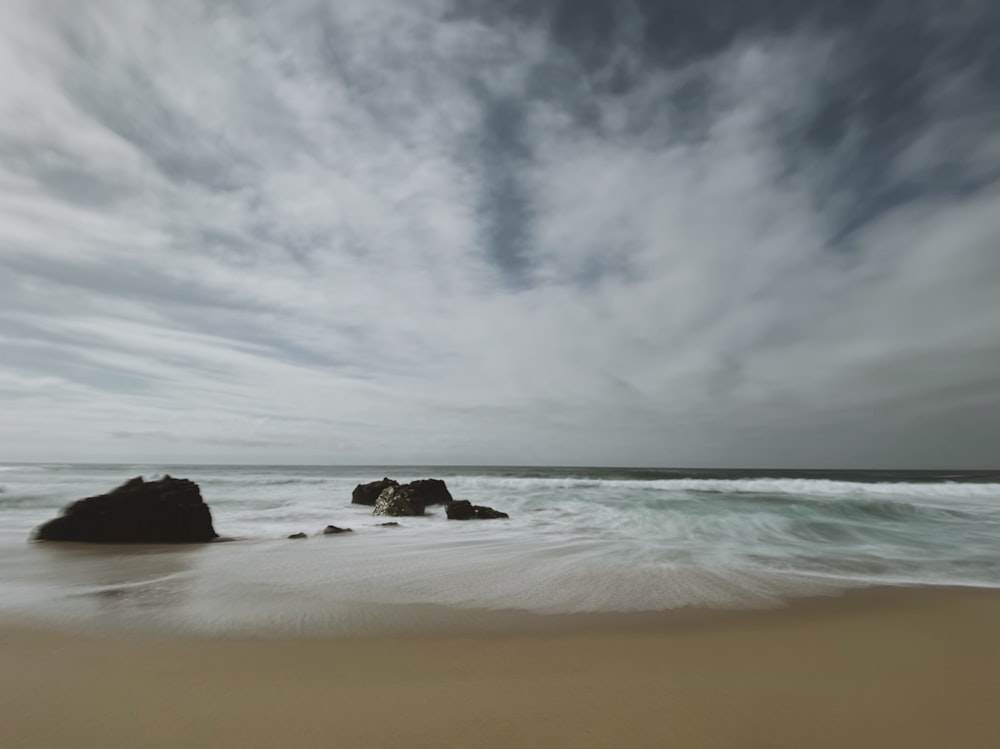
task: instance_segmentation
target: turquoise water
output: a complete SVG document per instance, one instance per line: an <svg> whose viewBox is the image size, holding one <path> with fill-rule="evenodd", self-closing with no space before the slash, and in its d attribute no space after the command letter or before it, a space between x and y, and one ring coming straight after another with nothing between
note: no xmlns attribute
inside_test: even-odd
<svg viewBox="0 0 1000 749"><path fill-rule="evenodd" d="M364 632L419 620L422 611L430 628L441 613L514 611L538 614L661 610L692 606L718 608L779 605L790 598L877 583L1000 587L1000 474L993 472L850 472L543 468L9 465L0 467L0 612L80 625L165 628L199 632ZM29 543L30 532L70 501L109 490L132 476L167 474L195 479L212 510L217 532L238 542L195 547L89 547ZM425 518L401 518L399 528L382 528L367 508L349 504L353 486L385 475L402 481L431 476L445 479L453 495L509 512L510 521L447 522L440 508ZM329 523L354 528L351 536L315 536ZM285 539L299 530L312 536L304 542Z"/></svg>

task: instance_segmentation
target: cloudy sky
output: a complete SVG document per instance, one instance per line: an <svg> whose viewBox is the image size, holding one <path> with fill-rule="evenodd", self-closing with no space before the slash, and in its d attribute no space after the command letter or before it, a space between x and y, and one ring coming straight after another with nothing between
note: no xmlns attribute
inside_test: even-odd
<svg viewBox="0 0 1000 749"><path fill-rule="evenodd" d="M689 466L996 467L1000 462L1000 7L994 0L658 0L174 0L0 0L0 461L575 464Z"/></svg>

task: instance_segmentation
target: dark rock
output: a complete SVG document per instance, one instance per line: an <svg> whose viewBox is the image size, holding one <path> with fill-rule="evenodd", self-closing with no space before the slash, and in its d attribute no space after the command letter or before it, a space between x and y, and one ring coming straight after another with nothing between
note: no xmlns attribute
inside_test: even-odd
<svg viewBox="0 0 1000 749"><path fill-rule="evenodd" d="M288 536L288 539L303 539L307 538L307 534L303 532L299 532Z"/></svg>
<svg viewBox="0 0 1000 749"><path fill-rule="evenodd" d="M499 511L487 506L474 506L475 514L476 519L509 519L509 514Z"/></svg>
<svg viewBox="0 0 1000 749"><path fill-rule="evenodd" d="M386 477L381 480L356 486L352 494L352 503L374 506L385 489L393 487L404 491L401 495L409 503L410 509L402 514L415 515L422 515L426 506L437 504L445 504L454 500L443 480L435 479L420 479L401 485L395 480Z"/></svg>
<svg viewBox="0 0 1000 749"><path fill-rule="evenodd" d="M443 480L435 479L421 479L405 484L403 488L408 489L408 497L412 503L418 503L426 507L435 504L446 504L454 500Z"/></svg>
<svg viewBox="0 0 1000 749"><path fill-rule="evenodd" d="M443 480L435 479L423 479L400 485L398 484L387 486L376 501L374 515L410 516L415 515L424 515L426 506L436 504L446 504L453 500Z"/></svg>
<svg viewBox="0 0 1000 749"><path fill-rule="evenodd" d="M379 516L415 516L424 514L424 505L417 503L411 502L408 487L396 485L388 487L382 491L375 503L373 514Z"/></svg>
<svg viewBox="0 0 1000 749"><path fill-rule="evenodd" d="M445 508L448 519L462 520L477 519L508 519L509 515L486 506L479 506L473 505L467 500L459 500L448 503Z"/></svg>
<svg viewBox="0 0 1000 749"><path fill-rule="evenodd" d="M351 528L341 528L333 525L329 525L323 531L324 535L330 535L353 532Z"/></svg>
<svg viewBox="0 0 1000 749"><path fill-rule="evenodd" d="M475 518L475 509L469 500L458 500L447 504L445 508L448 519L462 520L466 520Z"/></svg>
<svg viewBox="0 0 1000 749"><path fill-rule="evenodd" d="M108 493L79 500L64 508L62 515L42 525L35 533L36 540L111 543L168 543L212 541L218 537L213 527L210 509L202 499L198 485L192 481L164 476L161 480L145 482L141 476L130 480Z"/></svg>
<svg viewBox="0 0 1000 749"><path fill-rule="evenodd" d="M398 527L401 525L397 522L393 521L389 522L378 524L379 527Z"/></svg>
<svg viewBox="0 0 1000 749"><path fill-rule="evenodd" d="M385 476L382 480L364 484L360 484L356 486L352 493L352 503L373 506L383 490L391 486L399 486L398 482Z"/></svg>

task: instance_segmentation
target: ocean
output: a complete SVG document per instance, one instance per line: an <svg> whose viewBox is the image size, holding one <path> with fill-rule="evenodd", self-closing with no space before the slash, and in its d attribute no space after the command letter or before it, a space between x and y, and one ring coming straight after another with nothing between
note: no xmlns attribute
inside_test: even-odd
<svg viewBox="0 0 1000 749"><path fill-rule="evenodd" d="M264 636L432 632L444 628L486 628L552 621L566 615L774 607L800 596L829 595L860 586L901 585L1000 587L1000 472L717 470L591 468L65 465L0 465L0 615L80 629ZM188 546L97 546L30 542L32 530L73 500L107 491L136 475L153 478L167 474L195 480L211 509L216 531L233 542ZM430 507L426 517L398 518L398 527L383 527L368 507L350 504L353 486L387 476L403 481L431 477L445 480L453 496L508 512L510 520L448 521L441 507ZM354 529L352 534L322 536L328 523ZM288 540L296 531L310 534L306 540Z"/></svg>

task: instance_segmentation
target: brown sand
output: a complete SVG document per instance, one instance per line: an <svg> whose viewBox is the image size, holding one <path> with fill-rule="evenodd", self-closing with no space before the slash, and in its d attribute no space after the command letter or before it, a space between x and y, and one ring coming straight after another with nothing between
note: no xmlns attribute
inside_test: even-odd
<svg viewBox="0 0 1000 749"><path fill-rule="evenodd" d="M4 625L0 633L0 747L334 747L563 747L773 749L867 748L994 749L1000 745L1000 594L991 591L891 589L805 602L777 611L698 616L645 618L579 627L571 631L467 636L274 641L101 638Z"/></svg>

